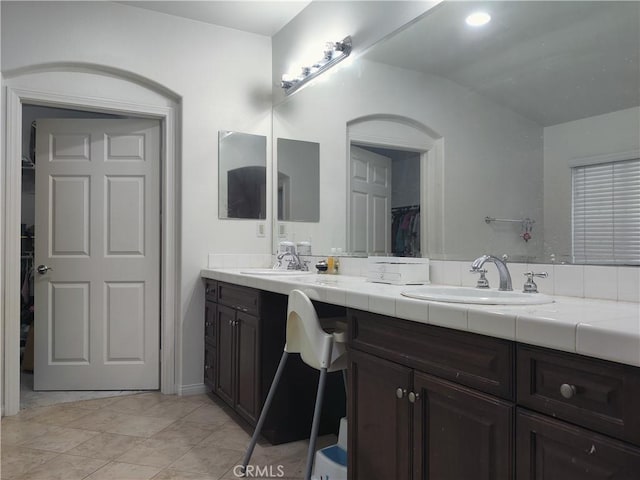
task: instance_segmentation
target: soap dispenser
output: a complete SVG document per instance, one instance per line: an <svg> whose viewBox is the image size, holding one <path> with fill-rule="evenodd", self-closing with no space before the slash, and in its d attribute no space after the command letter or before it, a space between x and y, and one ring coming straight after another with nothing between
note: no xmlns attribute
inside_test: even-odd
<svg viewBox="0 0 640 480"><path fill-rule="evenodd" d="M327 273L330 274L335 274L336 272L336 258L335 256L336 252L336 248L332 246L331 251L331 252L327 259Z"/></svg>

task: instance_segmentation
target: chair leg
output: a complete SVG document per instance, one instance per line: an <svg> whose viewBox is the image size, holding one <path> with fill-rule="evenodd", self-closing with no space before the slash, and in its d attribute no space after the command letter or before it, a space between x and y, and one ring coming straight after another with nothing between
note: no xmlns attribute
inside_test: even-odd
<svg viewBox="0 0 640 480"><path fill-rule="evenodd" d="M319 429L322 405L324 391L325 387L327 371L327 368L321 368L316 399L313 420L311 433L309 441L309 450L308 450L306 467L305 480L311 480L315 451L316 443Z"/></svg>
<svg viewBox="0 0 640 480"><path fill-rule="evenodd" d="M269 409L274 397L279 382L283 373L286 362L289 353L284 350L269 391L263 407L253 435L250 442L242 462L242 474L244 474L258 440Z"/></svg>

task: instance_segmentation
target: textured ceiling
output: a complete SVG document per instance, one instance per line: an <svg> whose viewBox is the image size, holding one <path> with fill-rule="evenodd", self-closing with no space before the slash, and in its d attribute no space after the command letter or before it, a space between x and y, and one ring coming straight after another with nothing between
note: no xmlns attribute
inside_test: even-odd
<svg viewBox="0 0 640 480"><path fill-rule="evenodd" d="M388 40L376 46L366 54L366 58L399 67L444 77L483 95L545 126L551 125L640 105L640 2L585 2L581 1L555 2L494 2L446 2L427 13L424 18ZM464 23L465 16L480 7L492 15L492 21L484 27L472 29Z"/></svg>

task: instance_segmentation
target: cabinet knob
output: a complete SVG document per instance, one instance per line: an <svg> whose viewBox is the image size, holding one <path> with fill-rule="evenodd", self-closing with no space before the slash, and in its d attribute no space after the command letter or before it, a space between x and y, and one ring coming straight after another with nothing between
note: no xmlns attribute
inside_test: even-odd
<svg viewBox="0 0 640 480"><path fill-rule="evenodd" d="M233 326L234 321L233 320L229 320L228 322L229 326Z"/></svg>
<svg viewBox="0 0 640 480"><path fill-rule="evenodd" d="M408 398L410 403L415 403L420 398L419 393L410 392L408 395Z"/></svg>
<svg viewBox="0 0 640 480"><path fill-rule="evenodd" d="M214 326L213 325L213 323L211 322L205 322L205 326L208 327Z"/></svg>
<svg viewBox="0 0 640 480"><path fill-rule="evenodd" d="M403 389L399 387L396 391L396 396L398 399L402 399L406 394L407 393L406 389Z"/></svg>
<svg viewBox="0 0 640 480"><path fill-rule="evenodd" d="M577 392L577 390L575 386L570 384L564 384L560 385L560 392L563 398L569 399L575 396Z"/></svg>
<svg viewBox="0 0 640 480"><path fill-rule="evenodd" d="M205 364L205 370L209 370L211 367L210 365Z"/></svg>

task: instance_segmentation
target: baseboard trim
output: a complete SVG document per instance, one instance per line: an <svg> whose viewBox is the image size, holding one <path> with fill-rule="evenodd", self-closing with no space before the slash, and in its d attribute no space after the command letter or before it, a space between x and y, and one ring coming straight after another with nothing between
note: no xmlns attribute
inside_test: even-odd
<svg viewBox="0 0 640 480"><path fill-rule="evenodd" d="M178 386L178 390L177 394L180 396L198 395L207 393L208 389L204 383L200 383L202 384L181 385Z"/></svg>

